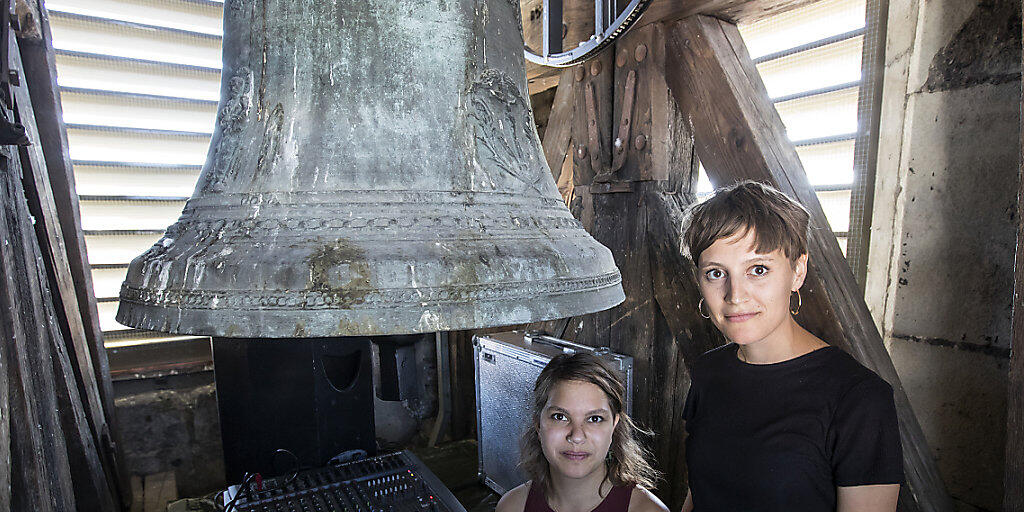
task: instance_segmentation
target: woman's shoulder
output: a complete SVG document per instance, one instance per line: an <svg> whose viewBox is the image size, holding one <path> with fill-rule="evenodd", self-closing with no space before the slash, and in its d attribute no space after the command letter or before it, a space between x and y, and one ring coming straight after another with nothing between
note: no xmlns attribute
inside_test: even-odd
<svg viewBox="0 0 1024 512"><path fill-rule="evenodd" d="M528 481L506 492L499 500L495 508L495 512L524 512L532 481Z"/></svg>
<svg viewBox="0 0 1024 512"><path fill-rule="evenodd" d="M731 360L736 358L736 353L737 345L734 343L728 343L705 352L697 358L693 365L691 375L691 379L701 379L706 375L717 373L727 366Z"/></svg>
<svg viewBox="0 0 1024 512"><path fill-rule="evenodd" d="M830 347L829 352L830 356L827 360L827 372L831 380L839 384L840 391L844 396L854 390L871 390L892 392L891 386L874 371L866 367L847 352L836 347Z"/></svg>
<svg viewBox="0 0 1024 512"><path fill-rule="evenodd" d="M650 491L640 486L635 486L632 491L627 512L668 512L666 505L655 495Z"/></svg>

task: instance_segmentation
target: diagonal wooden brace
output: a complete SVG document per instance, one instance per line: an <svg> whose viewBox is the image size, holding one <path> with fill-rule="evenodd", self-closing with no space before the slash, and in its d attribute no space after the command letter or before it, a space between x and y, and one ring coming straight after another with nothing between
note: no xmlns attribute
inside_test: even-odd
<svg viewBox="0 0 1024 512"><path fill-rule="evenodd" d="M906 483L900 495L900 511L953 511L952 503L944 487L920 426L860 290L832 231L792 143L734 24L706 16L694 16L671 25L667 33L669 54L677 56L679 65L665 67L668 87L684 112L689 115L693 126L696 149L712 181L722 185L750 178L770 184L800 201L811 213L809 245L810 267L804 288L803 303L809 314L800 314L800 321L814 324L804 326L827 341L844 349L891 384L894 389L902 443Z"/></svg>

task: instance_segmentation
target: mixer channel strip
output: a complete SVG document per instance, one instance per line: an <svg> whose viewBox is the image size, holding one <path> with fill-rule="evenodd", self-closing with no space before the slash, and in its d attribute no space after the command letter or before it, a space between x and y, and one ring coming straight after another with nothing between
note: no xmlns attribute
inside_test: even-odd
<svg viewBox="0 0 1024 512"><path fill-rule="evenodd" d="M238 511L271 512L465 512L464 508L444 485L410 452L404 451L338 465L299 472L293 476L286 475L263 481L262 490L250 483L250 489L235 503Z"/></svg>

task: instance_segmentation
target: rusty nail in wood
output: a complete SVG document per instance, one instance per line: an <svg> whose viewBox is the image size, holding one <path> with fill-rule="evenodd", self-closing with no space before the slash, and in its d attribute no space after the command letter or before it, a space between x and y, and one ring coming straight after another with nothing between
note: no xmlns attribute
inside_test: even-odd
<svg viewBox="0 0 1024 512"><path fill-rule="evenodd" d="M646 137L642 134L637 135L634 141L634 145L637 150L641 150L645 147L646 141Z"/></svg>
<svg viewBox="0 0 1024 512"><path fill-rule="evenodd" d="M591 74L592 76L596 76L600 74L602 70L602 66L600 61L596 61L592 63L591 68Z"/></svg>
<svg viewBox="0 0 1024 512"><path fill-rule="evenodd" d="M634 54L635 58L637 62L642 62L646 58L647 52L647 48L645 44L639 44L636 48Z"/></svg>
<svg viewBox="0 0 1024 512"><path fill-rule="evenodd" d="M584 66L580 65L582 66L577 66L574 72L575 74L575 80L577 81L581 81L584 79L585 73Z"/></svg>

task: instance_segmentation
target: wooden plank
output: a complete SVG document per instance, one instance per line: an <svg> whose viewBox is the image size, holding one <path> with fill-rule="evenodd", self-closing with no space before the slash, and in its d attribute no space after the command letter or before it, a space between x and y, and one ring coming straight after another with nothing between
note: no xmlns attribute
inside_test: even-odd
<svg viewBox="0 0 1024 512"><path fill-rule="evenodd" d="M167 508L168 503L178 498L175 476L174 471L170 471L146 476L144 479L144 504L143 508L144 512L165 512Z"/></svg>
<svg viewBox="0 0 1024 512"><path fill-rule="evenodd" d="M12 466L11 453L11 415L8 370L10 366L9 359L10 348L14 342L13 325L15 313L5 301L0 300L0 510L11 510L11 493L12 489L11 470ZM0 290L6 290L6 282L0 281ZM0 277L5 274L0 270Z"/></svg>
<svg viewBox="0 0 1024 512"><path fill-rule="evenodd" d="M1011 332L1011 350L1008 374L1007 413L1003 509L1007 512L1024 512L1024 220L1021 216L1024 212L1024 115L1021 122L1022 159L1020 165L1017 205L1017 233L1014 272L1014 287ZM1022 100L1022 112L1024 112L1024 100Z"/></svg>
<svg viewBox="0 0 1024 512"><path fill-rule="evenodd" d="M129 511L132 512L143 512L144 498L144 490L142 477L139 475L132 475L130 479L130 486L132 498L131 499Z"/></svg>
<svg viewBox="0 0 1024 512"><path fill-rule="evenodd" d="M12 466L11 453L11 416L8 374L9 362L9 347L13 345L13 331L14 311L9 308L5 308L0 301L0 510L11 510L11 470ZM0 27L9 27L10 0L0 0ZM4 47L1 57L4 62L10 48ZM0 289L4 289L4 283L0 281ZM0 73L5 71L0 66Z"/></svg>
<svg viewBox="0 0 1024 512"><path fill-rule="evenodd" d="M7 370L11 386L12 510L75 510L71 473L56 401L48 340L44 339L46 318L42 308L46 303L41 291L36 265L39 256L20 179L22 173L19 160L3 148L5 164L0 202L4 207L0 222L0 239L5 241L0 251L1 310L13 311L13 336L8 345L12 352Z"/></svg>
<svg viewBox="0 0 1024 512"><path fill-rule="evenodd" d="M64 449L56 465L67 464L70 472L81 477L67 482L73 490L78 506L88 510L111 511L116 508L107 483L108 478L97 448L97 433L105 429L103 410L100 406L98 392L91 367L73 367L67 345L78 349L78 357L89 356L86 339L67 262L53 198L49 191L49 182L39 146L34 117L27 91L22 87L13 87L16 118L25 126L27 135L36 145L19 149L28 209L35 219L35 230L27 232L23 251L30 287L34 291L32 305L34 311L33 328L35 335L28 338L40 344L35 347L40 356L32 370L46 375L47 387L43 392L53 392L53 409L45 413L51 421L56 418L61 427L44 430L51 437L60 437L63 443L54 443L54 449ZM101 422L99 431L88 419L88 405L83 403L80 387L87 391L91 389L95 408L92 420ZM12 35L8 43L16 50L11 52L11 70L20 71L20 57ZM66 335L62 333L54 307L54 303L63 308ZM46 258L42 258L37 242L45 248ZM50 286L56 287L55 294L50 293Z"/></svg>
<svg viewBox="0 0 1024 512"><path fill-rule="evenodd" d="M32 213L36 218L36 227L46 234L40 240L42 251L50 256L43 261L50 263L48 269L56 287L52 296L59 308L58 312L67 331L65 338L75 357L74 376L78 383L78 391L86 400L86 413L89 419L94 444L99 444L100 434L107 431L106 419L86 334L79 306L75 282L72 276L63 234L41 146L33 108L26 86L13 87L17 120L25 127L27 136L34 144L20 149L21 156L26 178L26 191ZM11 70L18 72L23 69L20 53L11 51ZM17 47L13 34L11 34L11 48Z"/></svg>
<svg viewBox="0 0 1024 512"><path fill-rule="evenodd" d="M559 74L560 68L543 67L526 61L527 69L532 69L536 71L528 82L528 91L531 96L535 94L540 93L555 87L560 83Z"/></svg>
<svg viewBox="0 0 1024 512"><path fill-rule="evenodd" d="M76 284L75 292L91 358L105 419L106 430L99 433L102 454L108 460L106 465L119 475L117 483L123 498L127 499L128 480L122 462L124 458L116 439L118 434L114 413L112 388L106 350L104 346L85 243L80 220L78 196L72 169L66 130L63 121L59 89L56 79L56 61L48 18L37 0L32 0L24 4L31 8L21 16L31 16L31 23L25 22L22 28L35 27L18 33L18 48L22 58L24 87L28 88L44 158L67 253L67 259L73 280Z"/></svg>
<svg viewBox="0 0 1024 512"><path fill-rule="evenodd" d="M635 28L657 23L675 21L694 15L703 14L737 22L751 22L808 4L815 0L654 0L642 16ZM594 28L593 2L566 2L563 7L564 48L574 48L580 42L590 38ZM520 0L523 24L524 40L528 47L539 50L542 30L541 4L543 0ZM556 85L551 78L558 75L558 69L527 62L526 69L531 95Z"/></svg>
<svg viewBox="0 0 1024 512"><path fill-rule="evenodd" d="M894 389L902 441L907 484L901 493L900 510L952 511L952 503L944 488L925 438L851 271L843 255L780 119L735 26L730 23L706 16L695 16L672 25L668 38L673 53L678 56L679 65L668 68L666 78L673 95L692 119L698 154L713 182L724 184L744 179L753 179L771 184L798 200L811 212L811 225L809 242L810 266L804 287L802 312L799 321L826 341L838 345L888 381Z"/></svg>
<svg viewBox="0 0 1024 512"><path fill-rule="evenodd" d="M37 243L39 223L35 223L35 230L25 221L23 229L25 274L33 301L23 301L23 307L32 309L24 318L32 318L32 335L27 338L33 348L35 359L28 362L35 377L35 398L48 406L39 410L45 443L52 452L49 458L51 478L68 479L61 484L71 487L74 502L79 509L112 512L116 509L89 423L64 338L58 325L43 258ZM22 154L23 174L31 174L24 166L26 159Z"/></svg>
<svg viewBox="0 0 1024 512"><path fill-rule="evenodd" d="M559 180L568 149L572 130L572 121L574 108L573 99L573 69L567 69L562 72L559 78L559 85L556 91L544 136L543 147L545 158L555 180Z"/></svg>

